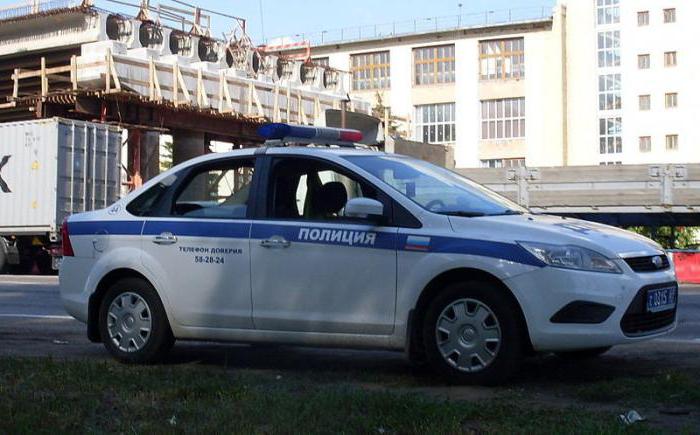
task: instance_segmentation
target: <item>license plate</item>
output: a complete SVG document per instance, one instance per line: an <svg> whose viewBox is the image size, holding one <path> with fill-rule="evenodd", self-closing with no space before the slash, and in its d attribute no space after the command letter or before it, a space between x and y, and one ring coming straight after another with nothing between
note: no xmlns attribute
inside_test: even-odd
<svg viewBox="0 0 700 435"><path fill-rule="evenodd" d="M648 312L658 312L675 308L677 296L677 289L673 286L668 288L664 288L649 290L647 291L646 306Z"/></svg>

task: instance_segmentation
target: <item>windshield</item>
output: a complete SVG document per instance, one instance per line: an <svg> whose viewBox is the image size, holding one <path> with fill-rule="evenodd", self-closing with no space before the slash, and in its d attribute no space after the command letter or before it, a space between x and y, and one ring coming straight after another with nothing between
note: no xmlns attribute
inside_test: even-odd
<svg viewBox="0 0 700 435"><path fill-rule="evenodd" d="M347 160L379 178L388 185L425 209L435 213L462 216L487 216L509 214L521 214L528 211L507 199L484 187L453 172L423 161L405 157L385 155L386 156L344 156Z"/></svg>

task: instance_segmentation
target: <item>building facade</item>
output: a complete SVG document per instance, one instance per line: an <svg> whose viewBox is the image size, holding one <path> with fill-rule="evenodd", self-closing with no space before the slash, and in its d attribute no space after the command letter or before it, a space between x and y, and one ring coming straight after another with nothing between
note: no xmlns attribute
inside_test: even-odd
<svg viewBox="0 0 700 435"><path fill-rule="evenodd" d="M700 53L691 46L700 34L700 28L693 23L700 15L700 2L682 0L562 0L553 8L551 17L492 25L483 25L428 32L315 45L312 50L313 60L349 72L351 96L371 101L376 106L389 108L399 133L410 139L453 146L456 167L497 167L700 162L700 133L692 125L700 121L700 88L695 83L700 70Z"/></svg>

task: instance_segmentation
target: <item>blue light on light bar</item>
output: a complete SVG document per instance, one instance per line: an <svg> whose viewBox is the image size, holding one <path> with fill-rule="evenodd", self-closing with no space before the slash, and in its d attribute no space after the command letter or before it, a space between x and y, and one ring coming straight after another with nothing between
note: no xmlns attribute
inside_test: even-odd
<svg viewBox="0 0 700 435"><path fill-rule="evenodd" d="M316 127L296 125L281 123L267 123L258 128L257 133L262 137L269 140L281 140L286 138L303 139L315 139L320 141L359 142L362 140L363 136L361 132L357 130L335 128L323 127Z"/></svg>

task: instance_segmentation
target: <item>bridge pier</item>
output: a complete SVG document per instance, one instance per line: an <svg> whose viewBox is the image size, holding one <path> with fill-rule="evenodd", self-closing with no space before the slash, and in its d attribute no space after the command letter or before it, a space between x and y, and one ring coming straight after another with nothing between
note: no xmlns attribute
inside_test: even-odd
<svg viewBox="0 0 700 435"><path fill-rule="evenodd" d="M130 177L129 182L131 188L135 189L139 187L146 181L159 174L160 170L159 164L160 156L160 136L158 132L139 129L129 129L128 134L127 150L128 158L127 169Z"/></svg>
<svg viewBox="0 0 700 435"><path fill-rule="evenodd" d="M204 133L182 130L177 130L172 133L173 141L173 166L188 160L209 153L209 140Z"/></svg>

